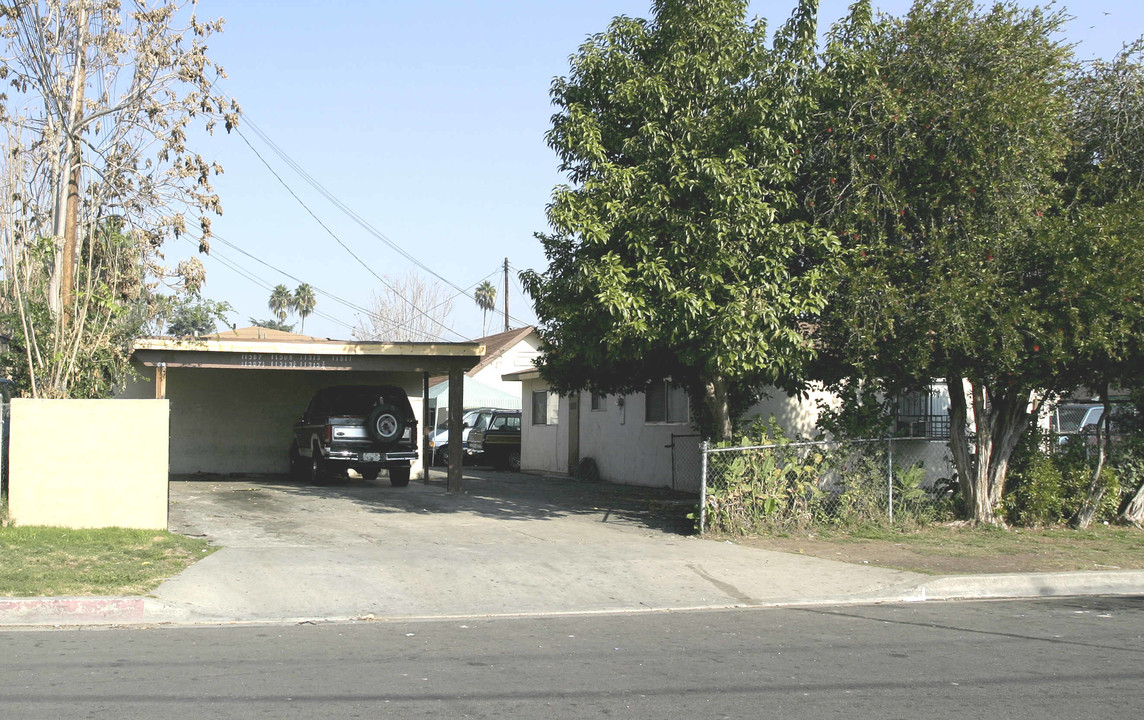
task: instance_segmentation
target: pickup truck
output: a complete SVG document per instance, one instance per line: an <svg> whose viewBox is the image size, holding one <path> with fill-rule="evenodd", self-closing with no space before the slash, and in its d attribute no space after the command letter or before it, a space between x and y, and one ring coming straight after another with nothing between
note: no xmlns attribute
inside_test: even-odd
<svg viewBox="0 0 1144 720"><path fill-rule="evenodd" d="M405 391L395 386L346 385L324 388L315 393L301 418L294 424L289 456L291 474L302 482L321 483L352 468L367 480L376 479L381 469L387 469L391 486L400 487L408 486L412 462L417 461L417 423Z"/></svg>

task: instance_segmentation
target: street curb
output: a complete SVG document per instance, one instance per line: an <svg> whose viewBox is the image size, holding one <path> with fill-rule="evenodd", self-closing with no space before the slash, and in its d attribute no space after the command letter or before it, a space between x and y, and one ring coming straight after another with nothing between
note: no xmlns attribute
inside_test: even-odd
<svg viewBox="0 0 1144 720"><path fill-rule="evenodd" d="M656 612L689 611L735 607L797 607L801 606L899 603L939 601L1118 595L1144 595L1144 570L948 576L846 598L823 596L755 604L718 604L705 607L646 608ZM135 597L34 597L30 598L0 598L0 628L106 625L211 625L392 620L431 620L427 615L410 618L359 617L235 619L196 617L185 609L170 607L156 599ZM557 615L631 612L635 610L587 610L540 614ZM436 619L451 619L470 616L450 614ZM523 613L507 613L505 617L516 617Z"/></svg>
<svg viewBox="0 0 1144 720"><path fill-rule="evenodd" d="M138 623L145 621L146 599L139 597L27 597L23 598L0 598L0 625L52 625Z"/></svg>
<svg viewBox="0 0 1144 720"><path fill-rule="evenodd" d="M1004 574L988 575L944 576L916 586L914 597L902 597L906 601L1019 598L1054 597L1067 596L1144 594L1144 571L1134 570L1116 571L1087 571L1052 573Z"/></svg>

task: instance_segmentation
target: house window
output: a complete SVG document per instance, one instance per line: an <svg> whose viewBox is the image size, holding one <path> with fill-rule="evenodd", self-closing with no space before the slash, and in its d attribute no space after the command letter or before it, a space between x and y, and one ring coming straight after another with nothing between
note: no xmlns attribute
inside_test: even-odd
<svg viewBox="0 0 1144 720"><path fill-rule="evenodd" d="M532 425L555 425L558 421L559 398L556 394L546 390L532 392Z"/></svg>
<svg viewBox="0 0 1144 720"><path fill-rule="evenodd" d="M593 393L591 395L591 411L606 411L606 395Z"/></svg>
<svg viewBox="0 0 1144 720"><path fill-rule="evenodd" d="M689 421L689 409L687 396L683 388L673 385L668 380L651 383L646 394L645 413L645 423L672 423L681 424Z"/></svg>
<svg viewBox="0 0 1144 720"><path fill-rule="evenodd" d="M896 418L896 434L899 436L934 439L948 439L950 435L950 403L947 389L944 385L934 384L922 390L905 393L897 397Z"/></svg>

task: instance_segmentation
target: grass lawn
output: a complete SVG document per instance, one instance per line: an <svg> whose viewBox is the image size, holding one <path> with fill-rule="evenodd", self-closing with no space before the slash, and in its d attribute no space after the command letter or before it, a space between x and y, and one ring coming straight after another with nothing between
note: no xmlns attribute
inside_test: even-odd
<svg viewBox="0 0 1144 720"><path fill-rule="evenodd" d="M848 531L821 532L803 536L719 537L745 546L810 555L833 560L900 569L929 574L963 574L1049 572L1087 570L1144 569L1144 531L1136 528L1099 525L1085 532L1061 528L1033 529L977 528L958 525L938 525L924 528L859 528Z"/></svg>
<svg viewBox="0 0 1144 720"><path fill-rule="evenodd" d="M163 531L135 530L117 528L77 530L57 528L16 526L0 528L0 597L103 595L107 596L140 595L148 593L162 582L214 551L205 541Z"/></svg>

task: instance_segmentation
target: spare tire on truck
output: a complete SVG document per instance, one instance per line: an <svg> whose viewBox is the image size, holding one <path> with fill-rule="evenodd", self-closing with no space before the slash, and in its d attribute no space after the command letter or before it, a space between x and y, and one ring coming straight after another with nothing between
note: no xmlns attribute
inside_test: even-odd
<svg viewBox="0 0 1144 720"><path fill-rule="evenodd" d="M403 419L399 411L393 405L382 404L372 410L366 421L366 430L371 437L379 442L388 443L394 442L400 438L403 425Z"/></svg>

